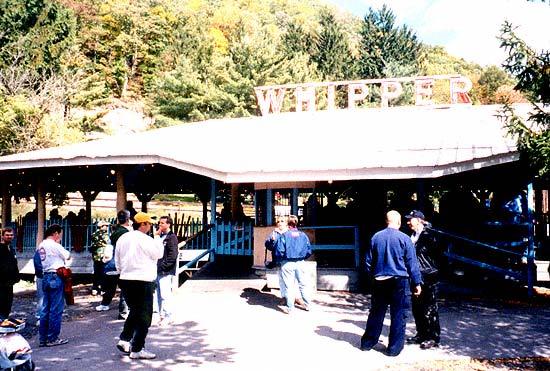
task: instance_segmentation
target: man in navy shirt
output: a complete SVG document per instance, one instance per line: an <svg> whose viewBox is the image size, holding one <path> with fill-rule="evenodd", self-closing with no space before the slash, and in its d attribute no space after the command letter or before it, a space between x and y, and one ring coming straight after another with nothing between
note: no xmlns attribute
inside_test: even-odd
<svg viewBox="0 0 550 371"><path fill-rule="evenodd" d="M371 240L371 244L366 256L366 265L367 275L372 281L371 307L367 321L365 332L361 339L361 350L367 351L373 348L378 342L383 326L384 317L389 305L390 308L391 321L388 345L386 354L390 356L398 356L404 347L407 312L410 307L410 298L411 286L409 280L414 284L414 295L419 295L421 291L421 276L415 251L411 238L399 230L401 223L401 216L397 211L391 210L386 215L386 228L374 234Z"/></svg>

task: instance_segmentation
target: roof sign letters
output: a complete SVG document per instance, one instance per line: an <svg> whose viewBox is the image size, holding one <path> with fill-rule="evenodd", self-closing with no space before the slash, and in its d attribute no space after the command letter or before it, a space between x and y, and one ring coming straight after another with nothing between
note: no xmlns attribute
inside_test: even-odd
<svg viewBox="0 0 550 371"><path fill-rule="evenodd" d="M280 113L283 107L283 103L287 90L294 90L295 106L295 111L300 112L304 110L313 111L317 110L318 94L325 94L326 106L328 110L336 109L336 97L337 87L347 87L347 109L354 109L360 103L369 97L371 86L377 86L379 90L380 107L388 107L391 100L398 98L403 92L403 83L413 83L415 105L419 106L434 105L433 88L436 80L442 80L447 82L449 91L450 104L472 104L468 94L472 87L472 83L467 77L459 75L436 75L434 76L410 77L331 82L310 83L255 87L254 89L259 109L262 115L273 113Z"/></svg>

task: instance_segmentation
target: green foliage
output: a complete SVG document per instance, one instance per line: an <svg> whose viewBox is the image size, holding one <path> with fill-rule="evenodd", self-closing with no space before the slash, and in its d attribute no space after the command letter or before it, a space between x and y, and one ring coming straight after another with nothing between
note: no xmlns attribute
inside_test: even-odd
<svg viewBox="0 0 550 371"><path fill-rule="evenodd" d="M479 97L482 104L487 104L504 103L502 102L498 102L497 94L497 90L501 87L507 85L514 85L514 79L509 76L506 72L499 68L495 66L488 66L482 73L479 79L479 93Z"/></svg>
<svg viewBox="0 0 550 371"><path fill-rule="evenodd" d="M0 110L0 152L6 154L82 140L104 130L95 112L109 110L115 103L130 104L135 101L145 102L149 105L146 109L158 127L213 118L249 116L259 114L253 88L257 86L367 78L456 73L468 76L474 83L473 98L475 102L493 102L495 93L508 80L496 69L483 70L478 66L450 56L440 47L431 48L420 43L412 29L397 25L392 11L385 6L378 12L370 9L364 19L345 14L316 0L142 0L0 0L0 98L4 103ZM397 105L412 103L412 88L404 85L405 93L391 103ZM293 94L286 94L282 109L289 110L294 106ZM346 90L339 88L336 92L337 103L341 106L345 104ZM326 95L320 93L318 106L326 106ZM379 92L373 88L369 99L378 100Z"/></svg>
<svg viewBox="0 0 550 371"><path fill-rule="evenodd" d="M550 54L547 50L537 53L515 34L513 25L506 21L502 26L500 39L501 45L507 52L508 56L504 64L505 70L514 75L518 81L515 88L525 95L532 105L532 111L526 121L522 120L515 112L511 105L506 104L501 113L505 120L508 132L518 137L518 147L520 154L533 172L535 174L546 180L550 179L550 114L547 109L550 102Z"/></svg>
<svg viewBox="0 0 550 371"><path fill-rule="evenodd" d="M413 66L412 70L417 70L418 63L421 59L422 43L419 42L415 34L408 26L395 27L395 16L391 10L385 4L378 12L369 7L369 13L365 16L360 33L361 39L359 68L359 73L362 78L375 78L392 77L384 74L387 64L390 62L398 63L404 66Z"/></svg>
<svg viewBox="0 0 550 371"><path fill-rule="evenodd" d="M48 71L54 72L59 71L65 54L72 44L75 34L75 23L70 10L65 9L58 1L50 0L1 0L0 5L1 10L0 17L0 67L10 66L15 64L28 66L41 72Z"/></svg>
<svg viewBox="0 0 550 371"><path fill-rule="evenodd" d="M317 65L317 69L324 80L335 81L351 78L355 75L354 66L354 61L351 57L350 49L346 34L344 32L342 27L331 12L326 9L320 13L320 26L321 30L315 39L313 50L312 59Z"/></svg>

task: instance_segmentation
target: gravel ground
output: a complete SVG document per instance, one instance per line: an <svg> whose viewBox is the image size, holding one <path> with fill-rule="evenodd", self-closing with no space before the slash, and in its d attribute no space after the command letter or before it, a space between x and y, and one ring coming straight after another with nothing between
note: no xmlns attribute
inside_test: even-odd
<svg viewBox="0 0 550 371"><path fill-rule="evenodd" d="M531 370L550 370L550 358L537 357L519 358L490 359L438 360L432 360L410 363L401 363L397 365L390 365L377 369L381 371L471 371L508 371ZM441 301L466 301L479 303L486 301L504 301L507 305L534 306L546 307L550 306L550 290L543 288L537 288L535 297L527 297L522 290L515 291L508 288L502 291L492 289L486 292L467 290L446 285L442 290ZM35 303L35 285L26 281L22 281L15 286L15 297L11 317L27 319L27 325L21 334L35 344L38 330L34 323ZM66 307L63 316L63 322L78 320L88 317L91 313L95 313L94 307L100 302L100 297L91 295L90 283L78 283L74 286L75 304ZM111 305L116 308L117 302Z"/></svg>

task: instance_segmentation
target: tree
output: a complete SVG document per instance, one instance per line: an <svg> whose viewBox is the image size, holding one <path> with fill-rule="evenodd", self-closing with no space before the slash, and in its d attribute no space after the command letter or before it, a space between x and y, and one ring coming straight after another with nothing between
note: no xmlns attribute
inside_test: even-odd
<svg viewBox="0 0 550 371"><path fill-rule="evenodd" d="M503 65L506 70L517 78L515 89L524 94L531 104L533 110L529 115L528 119L524 120L515 113L513 106L505 104L501 114L505 121L509 134L517 136L518 149L521 156L534 174L546 180L550 179L550 114L548 110L550 103L550 51L536 52L515 34L513 25L506 21L501 28L501 47L507 51L508 56Z"/></svg>
<svg viewBox="0 0 550 371"><path fill-rule="evenodd" d="M353 64L347 37L338 21L335 17L327 8L320 12L320 24L321 30L317 36L313 45L312 55L312 59L317 65L319 71L324 80L330 80L335 81L350 78L354 75Z"/></svg>
<svg viewBox="0 0 550 371"><path fill-rule="evenodd" d="M480 86L479 88L480 92L479 97L481 104L488 104L503 103L502 101L498 102L498 98L502 99L501 95L497 96L497 92L501 87L508 86L513 86L514 80L504 71L496 66L488 66L482 73L478 81Z"/></svg>
<svg viewBox="0 0 550 371"><path fill-rule="evenodd" d="M43 1L5 0L2 5L2 12L0 16L0 82L0 154L18 153L83 139L73 128L66 126L64 121L69 96L75 86L73 77L79 75L73 71L68 72L67 55L74 45L75 21L70 10L65 8L57 1Z"/></svg>
<svg viewBox="0 0 550 371"><path fill-rule="evenodd" d="M417 70L422 58L422 43L418 41L414 32L405 25L401 27L395 27L395 16L391 10L385 4L378 12L370 8L364 19L360 33L361 38L359 66L358 67L359 73L362 78L373 78L394 77L385 75L385 69L390 62L396 63L406 66L410 66L415 67L411 70Z"/></svg>

